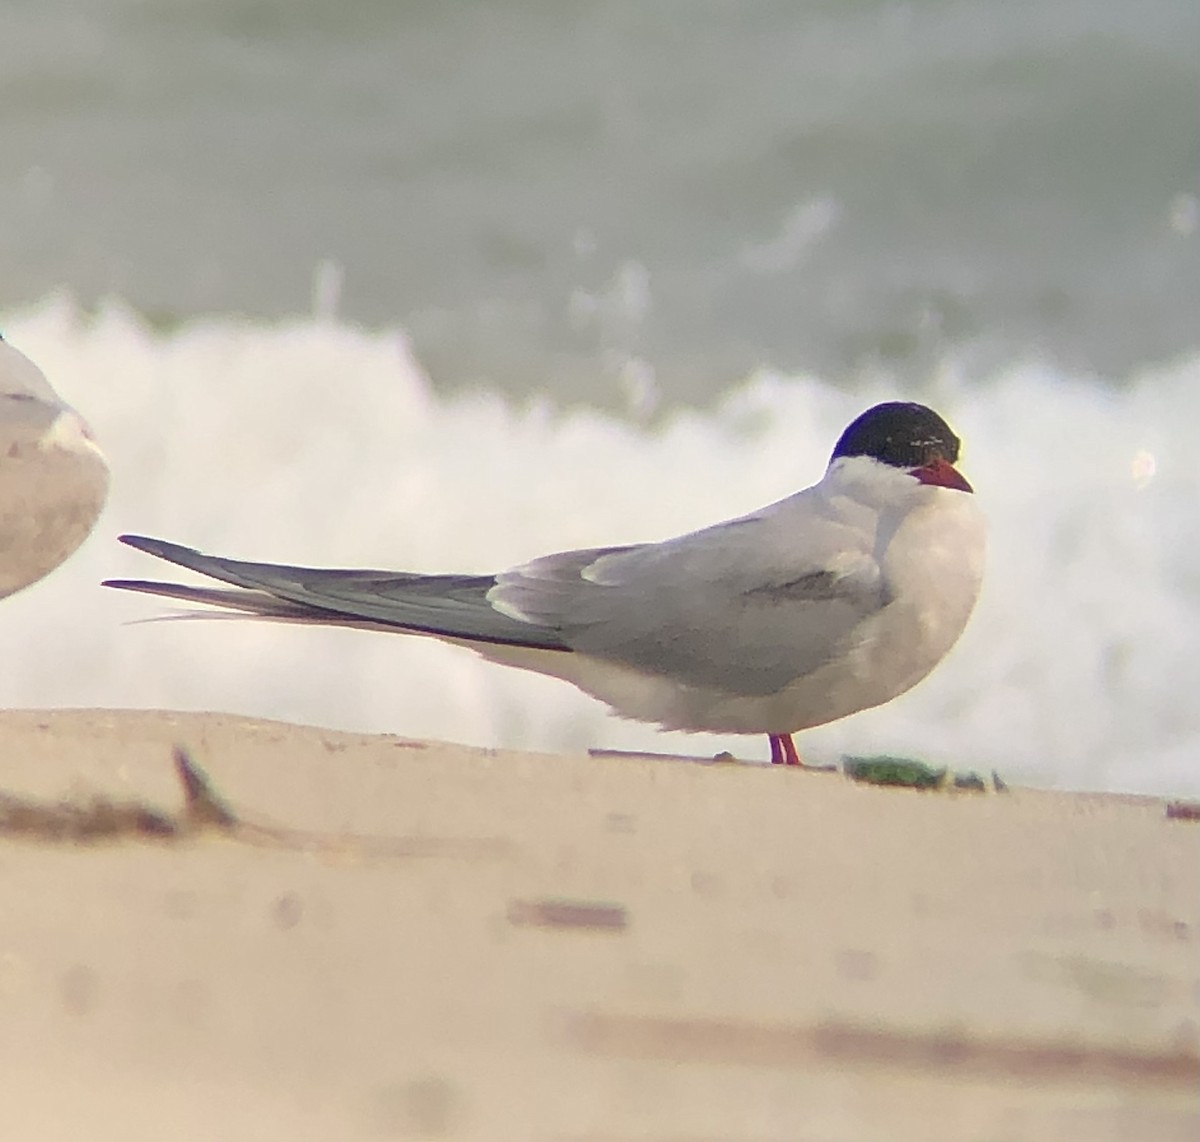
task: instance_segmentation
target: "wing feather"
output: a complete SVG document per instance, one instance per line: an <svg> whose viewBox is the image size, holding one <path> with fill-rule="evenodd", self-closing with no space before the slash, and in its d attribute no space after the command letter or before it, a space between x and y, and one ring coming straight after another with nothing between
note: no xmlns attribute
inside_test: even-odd
<svg viewBox="0 0 1200 1142"><path fill-rule="evenodd" d="M761 512L662 543L555 554L498 575L487 597L513 615L557 629L571 649L702 687L746 695L770 694L843 653L854 642L864 619L889 602L874 550L874 530L820 517L807 493L800 493ZM789 517L798 514L803 527L788 528Z"/></svg>
<svg viewBox="0 0 1200 1142"><path fill-rule="evenodd" d="M692 686L733 694L766 696L849 651L862 636L863 621L890 602L875 550L875 516L848 521L825 504L814 487L751 515L660 543L573 551L547 556L495 576L425 575L369 570L316 569L224 559L154 538L121 536L124 543L247 592L219 591L137 581L115 581L111 585L234 607L271 617L389 627L474 642L579 652Z"/></svg>

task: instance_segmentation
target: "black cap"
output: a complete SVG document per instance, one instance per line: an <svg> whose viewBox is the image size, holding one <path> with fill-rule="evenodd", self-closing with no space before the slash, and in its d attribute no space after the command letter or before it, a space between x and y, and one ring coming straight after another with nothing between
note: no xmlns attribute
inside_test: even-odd
<svg viewBox="0 0 1200 1142"><path fill-rule="evenodd" d="M888 402L873 407L863 413L846 428L833 450L830 462L841 457L865 455L895 467L906 469L921 467L940 457L953 465L958 459L960 440L941 417L931 409L918 403Z"/></svg>

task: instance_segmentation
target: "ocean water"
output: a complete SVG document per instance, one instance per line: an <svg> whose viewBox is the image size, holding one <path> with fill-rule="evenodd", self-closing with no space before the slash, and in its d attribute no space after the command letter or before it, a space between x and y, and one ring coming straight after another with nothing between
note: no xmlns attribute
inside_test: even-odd
<svg viewBox="0 0 1200 1142"><path fill-rule="evenodd" d="M437 395L399 330L370 332L327 319L295 319L269 324L204 318L166 335L117 305L89 317L64 298L2 315L7 337L42 363L67 398L87 411L113 462L113 495L96 532L80 552L48 579L6 602L0 620L19 663L0 674L0 705L214 708L344 728L555 750L592 746L763 755L765 740L670 734L615 719L564 683L525 675L422 638L255 623L236 619L143 622L174 612L169 602L100 589L107 576L155 577L161 565L114 542L129 529L237 556L326 565L467 571L493 571L551 549L659 538L758 507L818 478L839 430L863 407L893 392L885 382L848 392L816 377L761 372L733 389L711 411L678 410L649 428L595 409L510 400L490 392ZM1066 376L1035 362L1010 365L980 383L940 372L920 394L943 410L966 442L962 464L990 514L991 550L984 596L965 636L942 666L913 692L889 705L802 735L813 761L849 752L900 752L1044 785L1152 791L1200 791L1197 630L1200 473L1194 459L1194 423L1200 411L1200 358L1194 356L1111 384Z"/></svg>
<svg viewBox="0 0 1200 1142"><path fill-rule="evenodd" d="M1200 402L1200 7L1193 0L801 3L670 0L565 6L530 0L394 5L375 0L14 1L0 43L0 328L88 418L113 462L113 498L94 536L63 569L0 608L0 634L17 652L0 671L0 705L215 708L347 728L558 750L600 746L764 755L766 742L675 736L618 721L564 684L507 671L427 640L226 621L142 622L170 605L99 589L102 577L157 575L155 563L114 543L119 531L146 532L239 557L325 564L488 572L552 549L663 537L757 507L818 479L838 431L870 402L902 396L934 403L964 436L966 469L993 521L986 595L961 645L928 681L895 704L804 735L809 756L898 751L1046 785L1157 791L1200 791L1198 473L1191 437Z"/></svg>
<svg viewBox="0 0 1200 1142"><path fill-rule="evenodd" d="M161 325L222 312L269 318L309 311L313 273L340 281L340 314L373 327L400 324L438 390L480 385L610 407L709 401L762 366L844 380L872 371L917 383L949 353L978 378L1033 350L1072 373L1115 377L1198 347L1200 6L1193 0L1008 0L825 0L671 0L560 4L537 0L464 0L451 4L326 0L8 0L0 63L0 307L25 304L66 285L86 304L116 294Z"/></svg>

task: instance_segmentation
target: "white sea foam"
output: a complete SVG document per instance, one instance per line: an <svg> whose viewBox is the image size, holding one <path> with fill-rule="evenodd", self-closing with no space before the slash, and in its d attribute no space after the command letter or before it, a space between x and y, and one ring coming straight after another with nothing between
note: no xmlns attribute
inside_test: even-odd
<svg viewBox="0 0 1200 1142"><path fill-rule="evenodd" d="M520 409L489 393L445 399L432 393L398 332L370 333L325 319L266 325L219 317L160 334L117 305L86 319L61 297L0 317L5 336L39 363L62 394L88 417L113 464L111 503L88 544L49 579L0 605L7 664L0 672L0 705L213 708L339 727L554 751L597 745L705 752L731 746L749 757L766 751L763 742L671 735L617 720L564 684L493 666L425 639L232 621L136 623L170 610L170 603L100 589L104 576L157 577L171 570L115 543L119 531L145 532L234 556L330 565L465 571L492 571L553 549L663 537L762 505L818 478L837 433L863 406L897 395L882 383L846 393L814 378L755 377L712 412L678 412L653 431L545 401ZM925 684L891 705L803 735L811 759L886 750L1043 784L1152 791L1200 792L1199 624L1200 476L1193 449L1200 394L1200 360L1190 360L1116 385L1024 364L969 388L944 376L925 393L967 441L963 465L992 517L992 550L984 598L963 642Z"/></svg>

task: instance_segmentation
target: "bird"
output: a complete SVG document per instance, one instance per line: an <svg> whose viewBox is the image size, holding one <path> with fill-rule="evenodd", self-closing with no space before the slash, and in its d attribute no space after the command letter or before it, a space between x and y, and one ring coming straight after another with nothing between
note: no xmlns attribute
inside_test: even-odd
<svg viewBox="0 0 1200 1142"><path fill-rule="evenodd" d="M890 401L866 409L841 433L820 482L749 514L663 541L553 553L493 575L425 574L375 570L311 568L220 558L156 538L122 534L121 543L226 584L219 588L146 580L108 579L107 586L220 607L263 618L413 633L469 648L489 660L567 680L620 715L671 730L767 735L773 764L803 765L792 734L886 703L921 681L947 654L967 624L982 585L987 527L971 485L956 467L961 441L938 413L919 403Z"/></svg>
<svg viewBox="0 0 1200 1142"><path fill-rule="evenodd" d="M109 481L108 463L83 419L59 398L40 369L27 357L0 337L0 599L9 596L42 579L69 557L90 533L106 501Z"/></svg>

